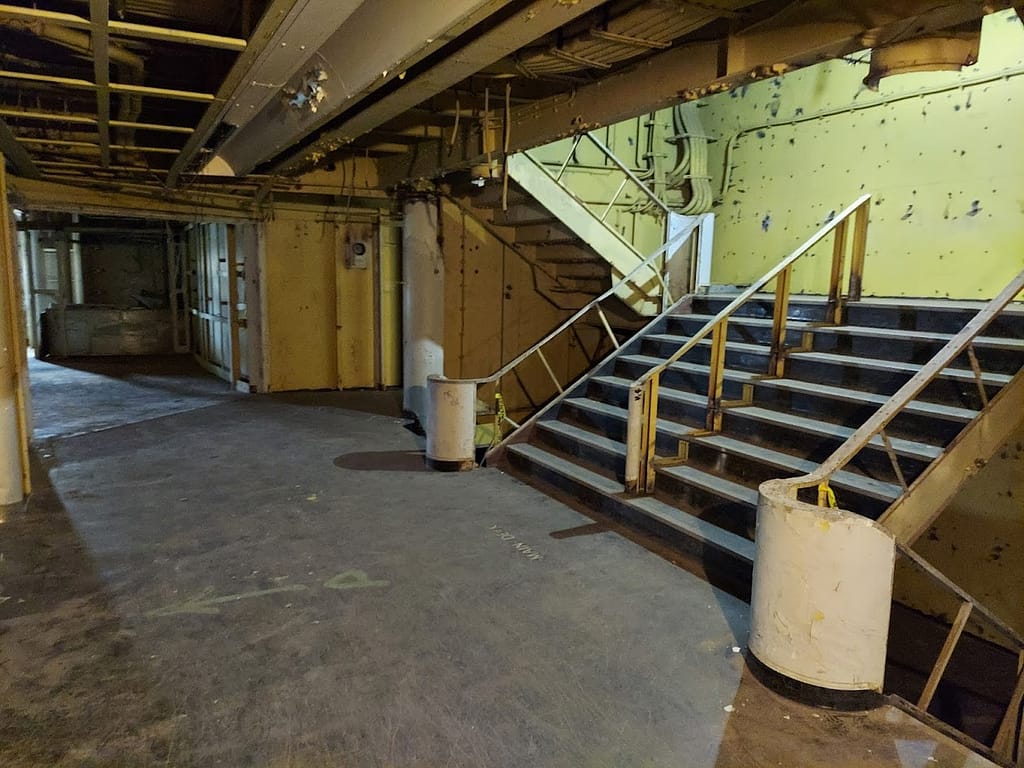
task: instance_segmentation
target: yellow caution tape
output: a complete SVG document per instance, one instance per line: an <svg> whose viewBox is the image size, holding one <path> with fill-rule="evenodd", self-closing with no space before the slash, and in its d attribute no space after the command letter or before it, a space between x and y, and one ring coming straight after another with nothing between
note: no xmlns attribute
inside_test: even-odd
<svg viewBox="0 0 1024 768"><path fill-rule="evenodd" d="M490 446L493 447L502 441L502 426L505 422L505 399L500 392L495 392L495 433L490 439Z"/></svg>
<svg viewBox="0 0 1024 768"><path fill-rule="evenodd" d="M828 507L833 509L837 508L837 504L836 495L827 482L824 482L818 485L818 506Z"/></svg>

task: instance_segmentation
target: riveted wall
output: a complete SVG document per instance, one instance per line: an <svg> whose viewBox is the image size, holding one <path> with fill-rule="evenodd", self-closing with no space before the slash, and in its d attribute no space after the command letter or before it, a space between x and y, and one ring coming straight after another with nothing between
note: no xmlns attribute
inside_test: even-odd
<svg viewBox="0 0 1024 768"><path fill-rule="evenodd" d="M861 84L867 70L866 55L825 63L703 100L700 117L712 137L711 166L717 190L722 191L724 173L730 177L717 213L713 282L738 285L756 279L856 197L868 191L873 195L864 288L867 295L985 298L993 296L1024 264L1024 202L1019 191L1024 184L1024 153L1019 150L1019 130L1024 121L1024 29L1013 10L985 18L979 63L960 72L917 73L883 80L876 94ZM814 263L797 269L793 286L800 291L822 292L827 276L829 251L823 249Z"/></svg>

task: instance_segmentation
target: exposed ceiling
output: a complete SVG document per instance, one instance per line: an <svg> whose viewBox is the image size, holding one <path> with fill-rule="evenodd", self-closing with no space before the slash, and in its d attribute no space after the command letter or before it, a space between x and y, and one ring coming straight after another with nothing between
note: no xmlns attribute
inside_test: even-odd
<svg viewBox="0 0 1024 768"><path fill-rule="evenodd" d="M300 173L354 156L379 157L393 178L466 166L508 148L512 150L864 47L889 44L976 19L1011 3L920 0L854 0L841 4L817 0L514 0L292 0L13 0L0 6L0 145L15 176L155 194L233 177L232 188L255 199Z"/></svg>

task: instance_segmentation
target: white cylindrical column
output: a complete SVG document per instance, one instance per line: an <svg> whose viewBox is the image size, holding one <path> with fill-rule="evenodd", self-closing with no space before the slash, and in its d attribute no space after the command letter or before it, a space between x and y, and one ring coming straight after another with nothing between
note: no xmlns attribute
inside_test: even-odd
<svg viewBox="0 0 1024 768"><path fill-rule="evenodd" d="M444 265L438 237L438 211L436 198L409 198L404 205L402 244L403 288L403 408L417 417L425 430L430 433L427 384L429 375L442 375L444 371L443 350L444 310Z"/></svg>
<svg viewBox="0 0 1024 768"><path fill-rule="evenodd" d="M429 465L440 470L467 470L475 467L476 383L471 381L448 380L441 376L432 375L428 377L429 409L426 449L426 458Z"/></svg>
<svg viewBox="0 0 1024 768"><path fill-rule="evenodd" d="M762 484L758 512L751 606L750 650L758 661L780 674L803 683L836 691L881 691L885 665L896 545L891 534L872 520L840 509L830 509L800 502L790 496L787 481L772 480Z"/></svg>

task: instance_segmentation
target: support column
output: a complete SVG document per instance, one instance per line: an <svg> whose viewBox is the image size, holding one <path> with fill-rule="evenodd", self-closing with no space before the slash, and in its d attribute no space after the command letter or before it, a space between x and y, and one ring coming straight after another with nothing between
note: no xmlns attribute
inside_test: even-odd
<svg viewBox="0 0 1024 768"><path fill-rule="evenodd" d="M438 206L436 196L412 196L405 201L402 240L403 293L403 408L417 417L424 429L429 430L427 378L432 374L443 375L444 287L444 266L439 240Z"/></svg>
<svg viewBox="0 0 1024 768"><path fill-rule="evenodd" d="M26 356L26 341L22 327L17 284L17 271L14 260L14 238L11 230L3 156L0 154L0 505L20 502L30 491L28 456L28 413Z"/></svg>

